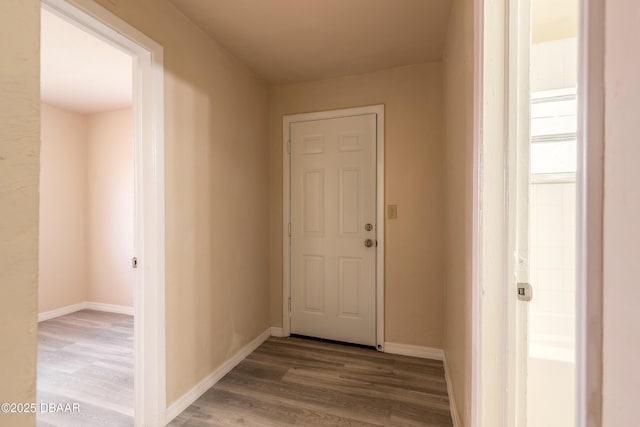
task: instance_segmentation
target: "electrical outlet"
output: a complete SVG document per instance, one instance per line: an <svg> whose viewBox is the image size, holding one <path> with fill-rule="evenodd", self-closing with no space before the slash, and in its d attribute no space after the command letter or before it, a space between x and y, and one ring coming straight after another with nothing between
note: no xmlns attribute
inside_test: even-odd
<svg viewBox="0 0 640 427"><path fill-rule="evenodd" d="M397 205L393 204L394 205L388 205L387 208L387 215L388 219L397 219L397 214L398 216L397 209Z"/></svg>

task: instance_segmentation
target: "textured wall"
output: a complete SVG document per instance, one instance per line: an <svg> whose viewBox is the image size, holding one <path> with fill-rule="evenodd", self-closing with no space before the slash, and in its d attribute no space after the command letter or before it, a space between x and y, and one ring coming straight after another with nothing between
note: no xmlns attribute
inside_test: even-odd
<svg viewBox="0 0 640 427"><path fill-rule="evenodd" d="M38 230L38 193L40 137L39 62L39 41L40 2L36 0L5 0L0 3L0 94L0 343L0 402L35 402L37 318ZM34 425L33 414L0 415L0 424L15 427Z"/></svg>

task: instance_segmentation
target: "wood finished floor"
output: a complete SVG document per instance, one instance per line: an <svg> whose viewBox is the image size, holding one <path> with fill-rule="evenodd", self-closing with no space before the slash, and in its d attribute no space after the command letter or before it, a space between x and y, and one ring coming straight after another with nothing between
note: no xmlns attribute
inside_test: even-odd
<svg viewBox="0 0 640 427"><path fill-rule="evenodd" d="M442 362L387 354L365 349L296 338L270 338L168 425L172 427L250 426L451 426L452 424Z"/></svg>
<svg viewBox="0 0 640 427"><path fill-rule="evenodd" d="M133 426L134 398L133 378L134 368L133 337L133 316L109 313L89 310L84 310L39 323L38 338L37 395L38 405L42 402L56 403L79 402L80 412L75 414L53 413L38 413L36 423L38 427L98 427L103 426L116 427Z"/></svg>

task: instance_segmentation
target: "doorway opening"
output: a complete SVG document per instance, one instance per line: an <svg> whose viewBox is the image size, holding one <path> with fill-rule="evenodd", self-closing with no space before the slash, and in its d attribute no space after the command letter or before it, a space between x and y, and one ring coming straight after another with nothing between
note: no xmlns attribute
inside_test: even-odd
<svg viewBox="0 0 640 427"><path fill-rule="evenodd" d="M590 65L577 53L587 45L583 33L578 34L581 1L577 0L554 2L543 0L509 0L498 5L481 6L478 24L480 52L476 72L479 95L476 104L476 176L480 191L474 211L479 228L474 231L474 246L480 249L474 264L474 322L479 324L474 333L474 360L479 359L472 369L473 383L472 412L477 422L508 426L571 426L584 415L586 408L579 403L585 392L585 373L579 366L585 352L577 340L586 324L578 312L588 290L578 285L582 251L591 251L584 244L584 228L585 206L579 203L585 182L579 155L586 152L585 123L578 120L579 112L584 112L585 99L577 96L583 89L585 71ZM489 34L495 35L505 43L491 45ZM499 378L493 388L485 376ZM495 32L488 27L493 20L499 23ZM491 231L492 245L482 234ZM492 221L486 214L488 209L499 221ZM502 331L498 339L490 339L497 329ZM499 197L487 195L486 188L493 190Z"/></svg>
<svg viewBox="0 0 640 427"><path fill-rule="evenodd" d="M56 402L72 405L72 412L41 411L37 413L37 422L49 425L66 425L71 418L108 420L118 424L134 424L134 292L136 277L130 261L134 256L134 207L132 101L132 57L43 8L41 12L41 133L39 255L39 305L37 396L39 405Z"/></svg>
<svg viewBox="0 0 640 427"><path fill-rule="evenodd" d="M283 269L284 275L283 298L283 335L296 334L371 346L383 351L384 345L384 105L284 116L283 121Z"/></svg>
<svg viewBox="0 0 640 427"><path fill-rule="evenodd" d="M69 403L73 411L60 413L40 411L37 421L54 425L68 425L73 418L79 422L100 419L108 423L154 426L164 425L166 406L165 392L164 227L163 82L162 47L93 1L43 0L42 5L42 94L41 237L39 315L40 322L37 397L39 402Z"/></svg>
<svg viewBox="0 0 640 427"><path fill-rule="evenodd" d="M550 3L543 0L519 1L511 18L509 64L511 77L509 90L510 106L516 110L510 112L508 151L512 153L508 167L511 171L507 204L512 207L512 215L507 217L510 244L506 252L516 256L507 267L507 305L513 308L507 318L512 333L507 333L508 346L515 349L513 379L515 385L508 413L513 413L517 425L530 427L574 425L576 410L576 293L577 203L576 180L577 165L578 1L571 0ZM509 280L514 277L516 291L509 296Z"/></svg>
<svg viewBox="0 0 640 427"><path fill-rule="evenodd" d="M528 222L529 244L529 277L536 294L528 306L526 390L526 414L528 427L575 425L576 399L576 296L577 200L576 183L577 161L577 113L578 50L577 35L578 8L576 2L562 1L553 6L567 9L564 31L551 35L545 32L551 26L540 23L536 26L536 21L544 12L544 6L539 0L531 0L533 22L530 61L530 153Z"/></svg>
<svg viewBox="0 0 640 427"><path fill-rule="evenodd" d="M474 194L473 222L471 424L518 426L589 424L600 418L602 385L602 281L603 97L602 93L604 46L602 2L586 0L511 0L491 4L478 0L475 16L476 32L474 130Z"/></svg>

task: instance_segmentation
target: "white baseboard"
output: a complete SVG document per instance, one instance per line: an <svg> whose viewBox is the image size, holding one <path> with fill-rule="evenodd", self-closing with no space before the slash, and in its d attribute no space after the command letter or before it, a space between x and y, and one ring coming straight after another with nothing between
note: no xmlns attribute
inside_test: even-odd
<svg viewBox="0 0 640 427"><path fill-rule="evenodd" d="M388 353L408 356L438 360L444 360L444 352L442 349L397 343L385 342L384 347L384 352Z"/></svg>
<svg viewBox="0 0 640 427"><path fill-rule="evenodd" d="M83 302L66 306L56 309L38 314L38 322L52 319L86 309L122 314L133 315L135 311L133 307L85 301Z"/></svg>
<svg viewBox="0 0 640 427"><path fill-rule="evenodd" d="M270 332L271 336L278 337L283 337L284 335L284 333L283 328L279 327L270 327Z"/></svg>
<svg viewBox="0 0 640 427"><path fill-rule="evenodd" d="M168 424L194 402L203 394L237 365L271 336L271 328L270 327L241 349L234 355L211 373L190 390L179 398L167 408L166 415L166 423Z"/></svg>
<svg viewBox="0 0 640 427"><path fill-rule="evenodd" d="M86 308L86 302L82 302L80 303L74 304L62 307L52 310L44 312L38 314L38 322L40 322L48 320L69 314L82 310Z"/></svg>
<svg viewBox="0 0 640 427"><path fill-rule="evenodd" d="M94 310L113 313L123 314L130 315L134 316L134 307L102 303L94 302L86 302L86 309Z"/></svg>
<svg viewBox="0 0 640 427"><path fill-rule="evenodd" d="M450 409L453 425L455 427L460 427L461 425L459 417L455 400L455 396L453 391L453 387L450 376L447 360L446 361L446 354L443 360L445 374L445 378L447 386L447 390L449 398Z"/></svg>

